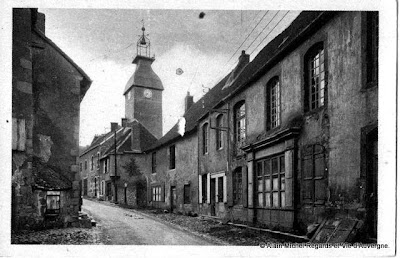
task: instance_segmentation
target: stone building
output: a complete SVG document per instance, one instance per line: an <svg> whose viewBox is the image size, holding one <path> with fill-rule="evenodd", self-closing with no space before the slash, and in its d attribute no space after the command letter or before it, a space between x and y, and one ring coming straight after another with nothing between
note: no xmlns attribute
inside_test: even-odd
<svg viewBox="0 0 400 258"><path fill-rule="evenodd" d="M378 89L377 84L378 14L371 12L302 12L289 27L269 43L264 48L227 87L232 90L215 105L214 109L227 109L229 114L229 152L227 178L227 199L230 219L265 225L275 229L307 231L307 227L316 223L321 223L327 218L348 218L365 223L369 238L376 238L377 208L377 159ZM219 123L214 115L210 115L201 125L204 131L199 136L200 141L206 142L210 139L207 127ZM216 171L222 163L209 157L210 163L205 163L204 170ZM207 186L217 184L209 175L202 177L200 185ZM208 153L199 147L199 156ZM208 143L211 149L220 143ZM218 211L211 210L211 214L218 215ZM205 195L211 194L212 187Z"/></svg>
<svg viewBox="0 0 400 258"><path fill-rule="evenodd" d="M48 220L66 221L71 222L76 221L80 207L80 177L78 168L79 136L79 119L80 103L91 84L91 80L79 66L75 63L55 44L45 36L45 16L36 9L23 9L15 8L13 13L12 78L12 225L14 229L42 226Z"/></svg>
<svg viewBox="0 0 400 258"><path fill-rule="evenodd" d="M81 173L83 188L83 196L87 196L134 206L146 206L147 180L145 170L148 166L144 150L152 145L162 134L162 96L163 86L161 81L151 68L151 64L155 59L150 56L150 42L144 33L146 29L142 28L143 34L137 42L137 55L132 62L137 65L135 71L127 83L123 93L125 97L125 118L121 118L121 126L116 123L111 123L111 129L108 133L95 137L89 147L80 155Z"/></svg>

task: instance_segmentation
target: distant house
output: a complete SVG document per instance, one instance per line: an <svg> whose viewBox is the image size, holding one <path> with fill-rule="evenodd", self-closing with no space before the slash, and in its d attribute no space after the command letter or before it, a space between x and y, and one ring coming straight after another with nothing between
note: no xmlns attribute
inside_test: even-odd
<svg viewBox="0 0 400 258"><path fill-rule="evenodd" d="M12 87L12 225L14 229L40 226L47 220L77 223L77 218L80 207L80 179L78 163L79 143L79 117L80 103L91 84L90 78L58 46L45 36L45 16L34 9L13 9Z"/></svg>
<svg viewBox="0 0 400 258"><path fill-rule="evenodd" d="M185 100L186 111L176 125L163 136L151 144L141 146L138 152L124 150L123 135L128 135L128 129L123 126L117 130L117 164L123 155L135 155L135 166L146 180L147 186L146 204L151 207L167 209L173 212L194 213L232 221L239 221L285 231L295 231L306 234L312 225L321 225L327 220L338 230L349 232L358 225L363 225L364 237L371 241L376 240L377 229L378 131L378 12L336 12L314 11L303 12L280 34L268 43L250 63L248 55L243 51L235 68L195 103L189 94ZM146 66L139 64L136 72L148 77L144 86L128 83L133 92L125 91L126 117L133 117L143 127L159 128L159 120L149 121L149 117L159 117L162 113L158 106L162 89L160 80L149 70L152 59L146 58ZM112 174L113 147L108 147L109 151L101 155L105 174L110 173L109 185L103 193L114 191ZM118 190L122 188L122 180L115 177ZM129 170L118 169L121 179ZM339 241L339 235L331 235L330 241ZM153 93L148 92L156 89L156 98L152 103ZM329 241L321 234L318 241ZM139 141L141 136L131 138L132 142ZM134 108L132 103L141 103Z"/></svg>

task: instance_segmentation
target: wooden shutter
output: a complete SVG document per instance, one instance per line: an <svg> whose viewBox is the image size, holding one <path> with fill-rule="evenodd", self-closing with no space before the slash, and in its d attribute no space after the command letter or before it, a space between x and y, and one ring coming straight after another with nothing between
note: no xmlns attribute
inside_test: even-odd
<svg viewBox="0 0 400 258"><path fill-rule="evenodd" d="M293 154L294 156L294 150L290 150L285 152L285 201L286 207L293 207L294 188L293 185L293 175L294 159Z"/></svg>
<svg viewBox="0 0 400 258"><path fill-rule="evenodd" d="M198 175L199 181L199 188L198 186L199 192L199 203L202 203L203 196L202 195L202 175Z"/></svg>
<svg viewBox="0 0 400 258"><path fill-rule="evenodd" d="M225 174L223 177L223 202L226 203L227 201L227 179Z"/></svg>
<svg viewBox="0 0 400 258"><path fill-rule="evenodd" d="M247 166L244 166L242 169L242 191L243 189L242 196L242 202L244 207L248 207L248 171Z"/></svg>
<svg viewBox="0 0 400 258"><path fill-rule="evenodd" d="M209 204L211 199L210 196L210 188L211 190L210 183L211 179L210 174L211 173L207 173L207 203Z"/></svg>

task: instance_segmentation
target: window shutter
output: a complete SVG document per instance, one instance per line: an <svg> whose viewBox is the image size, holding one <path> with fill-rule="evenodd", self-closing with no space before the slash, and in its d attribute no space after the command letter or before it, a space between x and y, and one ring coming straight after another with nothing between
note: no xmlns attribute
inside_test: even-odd
<svg viewBox="0 0 400 258"><path fill-rule="evenodd" d="M211 176L210 178L210 173L207 173L207 202L209 205L210 201L210 182Z"/></svg>
<svg viewBox="0 0 400 258"><path fill-rule="evenodd" d="M25 119L22 119L12 118L12 149L15 150L24 151L25 149L26 138L25 125Z"/></svg>
<svg viewBox="0 0 400 258"><path fill-rule="evenodd" d="M203 196L202 195L202 175L198 175L199 181L199 188L198 186L199 192L199 203L202 203Z"/></svg>
<svg viewBox="0 0 400 258"><path fill-rule="evenodd" d="M294 191L293 184L293 150L290 150L285 152L285 201L286 207L293 207L293 195Z"/></svg>
<svg viewBox="0 0 400 258"><path fill-rule="evenodd" d="M242 186L243 192L242 194L243 198L242 203L243 201L243 206L246 207L248 206L248 173L247 166L244 166L242 170Z"/></svg>
<svg viewBox="0 0 400 258"><path fill-rule="evenodd" d="M223 177L223 202L226 203L227 201L227 179L225 174Z"/></svg>
<svg viewBox="0 0 400 258"><path fill-rule="evenodd" d="M326 189L327 189L325 177L325 161L323 153L315 156L315 202L318 204L322 204L325 202L326 198Z"/></svg>

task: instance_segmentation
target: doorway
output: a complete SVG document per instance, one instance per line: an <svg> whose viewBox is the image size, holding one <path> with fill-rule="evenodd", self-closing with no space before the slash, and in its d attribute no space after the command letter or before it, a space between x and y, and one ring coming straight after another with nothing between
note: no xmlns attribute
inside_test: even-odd
<svg viewBox="0 0 400 258"><path fill-rule="evenodd" d="M211 216L215 216L216 214L216 201L215 203L216 195L216 190L215 192L216 184L216 178L211 178L210 185L210 204Z"/></svg>

